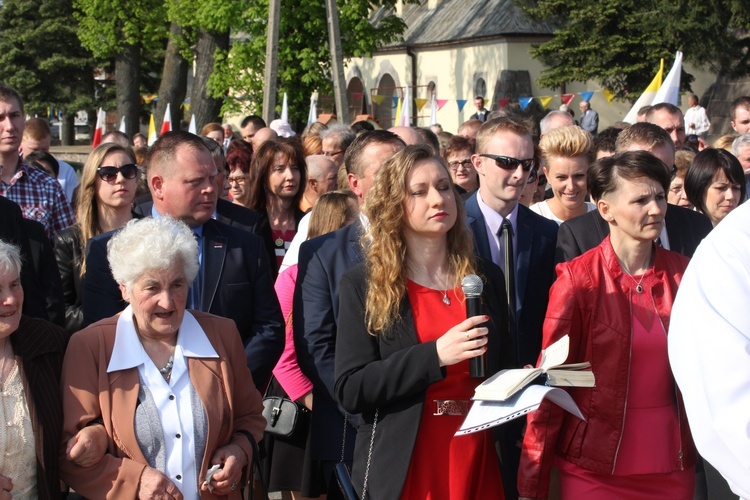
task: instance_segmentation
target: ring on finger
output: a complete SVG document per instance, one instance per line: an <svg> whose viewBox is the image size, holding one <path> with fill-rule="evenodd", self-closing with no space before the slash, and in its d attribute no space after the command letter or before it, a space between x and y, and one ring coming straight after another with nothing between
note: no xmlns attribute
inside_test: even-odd
<svg viewBox="0 0 750 500"><path fill-rule="evenodd" d="M232 483L230 488L232 489L230 490L234 490L233 491L237 489L238 483L234 482L236 483Z"/></svg>
<svg viewBox="0 0 750 500"><path fill-rule="evenodd" d="M466 337L467 341L471 340L470 336L468 331L466 332L464 333L466 333Z"/></svg>

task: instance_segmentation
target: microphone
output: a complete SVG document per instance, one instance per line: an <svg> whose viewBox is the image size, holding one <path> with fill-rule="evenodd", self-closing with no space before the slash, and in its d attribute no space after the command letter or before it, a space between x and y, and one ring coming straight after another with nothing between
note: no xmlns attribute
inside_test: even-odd
<svg viewBox="0 0 750 500"><path fill-rule="evenodd" d="M470 274L463 278L461 285L466 301L467 318L480 315L481 294L483 290L483 283L480 277L474 274ZM469 373L472 378L485 378L486 354L469 359Z"/></svg>

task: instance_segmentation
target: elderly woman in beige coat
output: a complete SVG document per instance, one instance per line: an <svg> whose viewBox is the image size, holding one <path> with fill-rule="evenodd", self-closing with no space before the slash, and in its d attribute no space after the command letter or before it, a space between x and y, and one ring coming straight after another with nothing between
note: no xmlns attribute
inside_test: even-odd
<svg viewBox="0 0 750 500"><path fill-rule="evenodd" d="M260 440L265 425L261 401L247 366L239 333L231 320L185 309L186 301L199 270L198 246L190 228L169 218L149 219L129 222L108 244L108 257L112 273L129 305L122 313L92 325L71 338L64 362L62 377L64 421L63 436L65 440L87 425L103 423L108 437L108 451L94 467L84 468L62 459L60 463L62 479L84 497L124 499L157 498L192 499L241 498L240 491L246 484L252 457L251 439Z"/></svg>

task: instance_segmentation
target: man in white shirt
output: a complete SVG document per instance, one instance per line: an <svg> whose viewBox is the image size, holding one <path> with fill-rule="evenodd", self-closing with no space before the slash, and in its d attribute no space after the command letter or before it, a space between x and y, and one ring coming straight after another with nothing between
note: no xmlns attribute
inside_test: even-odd
<svg viewBox="0 0 750 500"><path fill-rule="evenodd" d="M686 127L686 134L693 135L693 134L705 139L707 133L710 127L710 122L707 116L705 109L699 105L699 100L697 95L692 94L688 97L689 107L684 116L684 120Z"/></svg>
<svg viewBox="0 0 750 500"><path fill-rule="evenodd" d="M683 396L692 434L700 454L717 469L728 482L733 492L745 499L750 498L750 394L750 315L746 314L750 294L750 205L744 204L730 214L704 240L696 251L684 275L672 310L668 337L671 368Z"/></svg>

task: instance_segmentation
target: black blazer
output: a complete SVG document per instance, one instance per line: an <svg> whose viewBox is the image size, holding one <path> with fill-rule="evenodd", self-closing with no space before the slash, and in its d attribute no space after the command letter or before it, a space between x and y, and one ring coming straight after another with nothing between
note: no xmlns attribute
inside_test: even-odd
<svg viewBox="0 0 750 500"><path fill-rule="evenodd" d="M349 226L301 243L298 261L298 275L294 294L293 317L294 340L299 367L313 384L313 395L316 410L311 414L311 456L317 460L340 461L344 423L344 410L339 408L334 389L334 359L339 310L339 283L344 273L363 259L360 239L363 230L359 219ZM350 416L346 437L346 459L351 460L356 432L354 427L359 419Z"/></svg>
<svg viewBox="0 0 750 500"><path fill-rule="evenodd" d="M356 491L361 493L365 473L375 410L378 415L367 488L368 497L382 499L399 498L407 475L413 449L417 436L427 388L445 377L447 371L440 367L435 342L419 343L408 297L403 298L400 308L401 320L385 335L372 336L367 333L364 313L367 288L365 265L361 264L344 274L341 283L340 329L336 341L336 393L341 403L349 412L362 413L356 439L352 477ZM508 323L504 279L501 270L493 264L480 262L479 274L485 277L483 313L490 315L487 358L487 370L488 376L502 369L515 367L515 356L507 328ZM434 450L441 454L448 450ZM454 325L445 325L446 331Z"/></svg>
<svg viewBox="0 0 750 500"><path fill-rule="evenodd" d="M30 262L36 272L44 297L48 320L59 326L65 326L65 307L61 279L52 244L46 233L44 225L35 220L23 219L24 226L29 239L31 254Z"/></svg>
<svg viewBox="0 0 750 500"><path fill-rule="evenodd" d="M26 265L22 266L20 277L25 297L23 305L23 314L37 318L50 319L46 306L45 296L36 271L33 265L34 259L22 212L18 205L5 197L0 196L0 240L19 245L23 261Z"/></svg>
<svg viewBox="0 0 750 500"><path fill-rule="evenodd" d="M263 211L255 212L259 217L256 233L264 239L265 246L274 276L278 273L278 268L276 256L276 249L273 234L267 212ZM297 207L294 208L295 230L298 227L301 220L306 214Z"/></svg>
<svg viewBox="0 0 750 500"><path fill-rule="evenodd" d="M62 427L62 406L60 388L60 377L63 357L68 337L61 328L46 321L22 316L17 330L9 336L15 353L19 361L34 434L37 459L37 486L40 499L60 499L60 484L58 469L59 451Z"/></svg>
<svg viewBox="0 0 750 500"><path fill-rule="evenodd" d="M554 258L558 227L556 223L533 212L519 203L517 223L516 274L516 318L517 336L514 340L520 366L530 364L535 366L541 349L542 329L547 307L549 290L554 280ZM479 208L476 193L465 202L468 223L474 236L476 253L483 259L491 261L490 244L488 239L485 220Z"/></svg>
<svg viewBox="0 0 750 500"><path fill-rule="evenodd" d="M560 226L557 241L555 263L566 262L599 245L609 233L609 225L601 216L597 209L585 214L566 221ZM706 216L697 212L674 205L669 204L665 217L665 221L670 250L677 252L691 258L702 239L713 229L710 221Z"/></svg>
<svg viewBox="0 0 750 500"><path fill-rule="evenodd" d="M257 387L263 389L284 348L285 341L284 322L273 286L273 282L262 241L257 235L230 227L211 219L203 225L203 233L201 310L234 320L240 333L246 349L247 361ZM109 232L90 239L87 245L87 272L83 287L83 312L85 325L113 316L125 308L127 304L123 300L118 286L113 278L107 261L106 244L115 232Z"/></svg>

